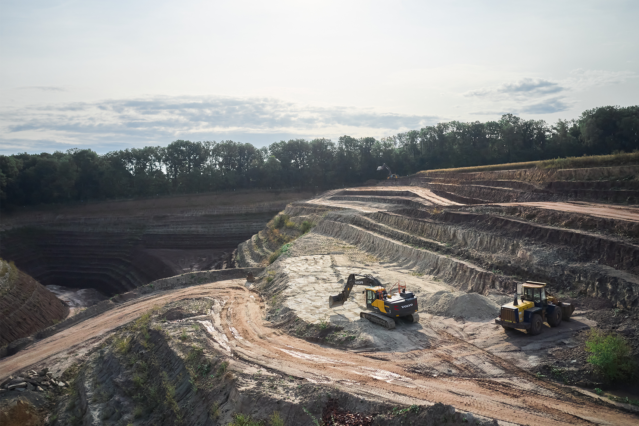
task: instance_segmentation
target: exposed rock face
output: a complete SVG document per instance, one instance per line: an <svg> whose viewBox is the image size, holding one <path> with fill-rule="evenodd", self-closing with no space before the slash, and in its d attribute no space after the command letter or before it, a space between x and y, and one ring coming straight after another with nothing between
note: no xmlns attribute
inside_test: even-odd
<svg viewBox="0 0 639 426"><path fill-rule="evenodd" d="M175 215L144 217L61 219L33 222L7 230L1 234L0 253L45 285L55 285L78 288L94 288L108 296L123 293L155 280L188 272L234 267L231 254L237 245L261 229L274 213L268 209L263 213L255 212L233 215L225 214Z"/></svg>
<svg viewBox="0 0 639 426"><path fill-rule="evenodd" d="M17 339L25 337L54 323L68 316L69 308L52 293L30 276L20 271L14 265L0 259L0 309L0 346L4 346Z"/></svg>

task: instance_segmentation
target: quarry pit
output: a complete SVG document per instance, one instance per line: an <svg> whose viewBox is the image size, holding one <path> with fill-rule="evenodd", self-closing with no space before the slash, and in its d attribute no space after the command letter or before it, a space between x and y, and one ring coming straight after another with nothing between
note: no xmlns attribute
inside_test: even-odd
<svg viewBox="0 0 639 426"><path fill-rule="evenodd" d="M264 420L277 410L287 424L310 424L336 396L349 412L371 414L374 424L398 424L433 417L436 402L452 407L444 415L480 424L634 424L639 417L635 406L602 398L592 390L600 385L589 372L582 343L589 329L614 330L628 338L636 352L639 346L639 223L638 190L627 176L637 176L639 167L627 167L540 171L536 170L418 175L381 182L373 186L334 190L258 210L248 205L242 215L222 211L104 217L30 217L28 223L14 222L3 231L2 255L42 284L84 288L86 282L109 298L71 317L56 311L59 323L30 333L0 362L0 380L46 366L70 379L75 393L60 395L51 411L59 414L58 425L78 418L85 424L150 424L161 420L171 424L227 424L238 411ZM396 330L385 330L358 317L365 305L361 292L355 290L343 306L329 310L328 296L340 292L349 273L372 274L390 288L400 282L416 294L420 304L420 323L397 323ZM517 284L526 280L547 282L552 293L578 307L571 320L534 337L524 332L505 331L494 323L500 305L511 300ZM174 400L164 407L138 401L131 389L148 396L173 388ZM392 415L394 407L420 407L401 416ZM114 398L127 408L119 412L110 400ZM258 278L253 283L243 279L249 271ZM133 376L147 379L143 387L132 380Z"/></svg>

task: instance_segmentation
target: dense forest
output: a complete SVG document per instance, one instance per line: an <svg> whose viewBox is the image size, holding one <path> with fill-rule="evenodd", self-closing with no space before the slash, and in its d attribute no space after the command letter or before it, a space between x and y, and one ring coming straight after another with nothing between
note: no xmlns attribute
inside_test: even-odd
<svg viewBox="0 0 639 426"><path fill-rule="evenodd" d="M540 160L561 157L629 152L639 149L639 106L625 107L608 106L585 111L577 120L560 120L552 126L541 120L525 120L511 114L503 115L499 121L477 122L447 122L380 139L343 136L335 142L328 139L278 141L265 148L257 148L250 144L231 141L213 142L194 142L178 140L165 147L151 146L115 151L100 155L89 149L72 149L67 151L33 155L25 153L0 157L0 198L3 208L50 203L202 192L246 188L273 188L297 187L322 189L361 183L369 179L384 179L388 172L376 170L384 162L401 176L422 170Z"/></svg>

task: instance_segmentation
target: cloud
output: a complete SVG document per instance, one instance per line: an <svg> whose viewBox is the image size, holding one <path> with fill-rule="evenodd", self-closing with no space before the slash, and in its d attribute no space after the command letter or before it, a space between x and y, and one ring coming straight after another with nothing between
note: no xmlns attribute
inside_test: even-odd
<svg viewBox="0 0 639 426"><path fill-rule="evenodd" d="M342 134L379 136L422 127L436 122L438 117L377 112L373 110L342 107L318 107L301 105L270 98L199 97L161 97L113 100L91 103L72 103L25 107L21 109L7 109L0 111L0 149L3 141L15 140L50 141L60 144L92 145L115 144L165 144L176 139L211 140L233 136L242 136L244 141L259 140L261 145L279 140L283 137L332 137Z"/></svg>
<svg viewBox="0 0 639 426"><path fill-rule="evenodd" d="M579 90L587 89L593 87L615 84L620 84L630 79L638 78L639 74L632 71L619 71L591 70L577 69L570 72L570 76L565 83L574 89Z"/></svg>
<svg viewBox="0 0 639 426"><path fill-rule="evenodd" d="M67 91L66 89L61 87L55 86L27 86L18 88L20 90L29 90L48 91Z"/></svg>
<svg viewBox="0 0 639 426"><path fill-rule="evenodd" d="M524 78L519 81L512 83L508 83L498 87L480 89L472 91L466 93L465 96L472 97L500 99L505 98L528 98L541 97L558 93L566 89L560 84L546 80L528 78Z"/></svg>
<svg viewBox="0 0 639 426"><path fill-rule="evenodd" d="M522 107L519 111L520 113L537 114L549 114L563 111L567 110L571 107L558 96L554 98L548 99L540 102Z"/></svg>
<svg viewBox="0 0 639 426"><path fill-rule="evenodd" d="M572 106L562 97L555 97L531 104L511 108L507 110L490 110L471 112L470 115L497 116L501 116L509 113L518 115L519 114L550 114L567 110Z"/></svg>

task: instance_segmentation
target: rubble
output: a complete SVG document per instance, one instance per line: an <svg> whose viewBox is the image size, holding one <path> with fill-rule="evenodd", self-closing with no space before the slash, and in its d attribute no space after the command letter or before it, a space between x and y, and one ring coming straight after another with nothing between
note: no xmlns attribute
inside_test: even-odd
<svg viewBox="0 0 639 426"><path fill-rule="evenodd" d="M70 386L67 382L57 379L49 372L47 368L45 368L37 372L33 370L28 371L26 376L9 376L5 381L0 384L0 392L9 391L20 391L18 392L31 391L43 392L46 390L57 388L64 388Z"/></svg>

